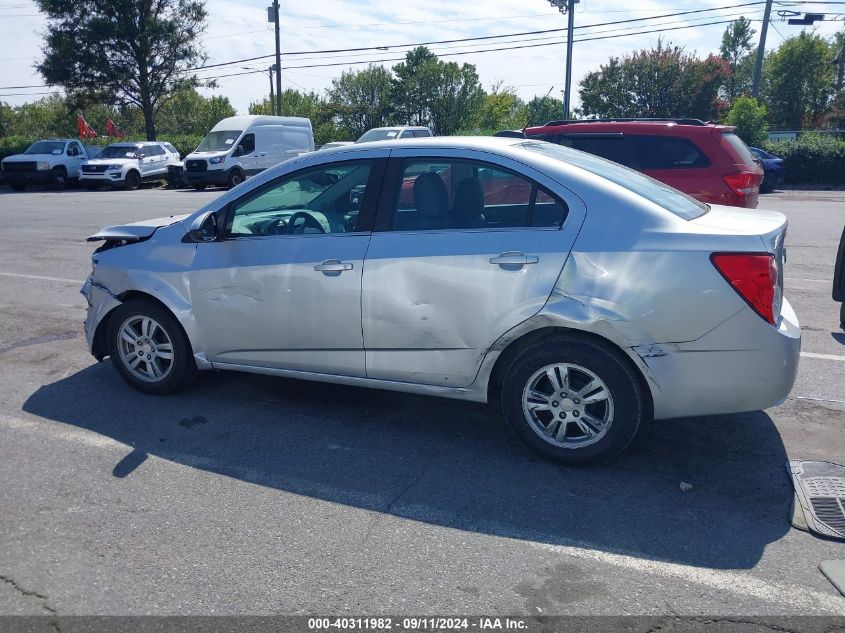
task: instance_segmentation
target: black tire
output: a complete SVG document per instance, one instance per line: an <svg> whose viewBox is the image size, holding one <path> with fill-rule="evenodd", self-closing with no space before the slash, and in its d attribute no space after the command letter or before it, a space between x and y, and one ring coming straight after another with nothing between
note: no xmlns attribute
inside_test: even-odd
<svg viewBox="0 0 845 633"><path fill-rule="evenodd" d="M204 191L207 187L207 185L205 184L198 184L193 186L193 188L197 191Z"/></svg>
<svg viewBox="0 0 845 633"><path fill-rule="evenodd" d="M68 180L67 173L64 168L59 167L55 167L52 171L53 171L53 183L55 188L59 190L63 190L67 188L68 184Z"/></svg>
<svg viewBox="0 0 845 633"><path fill-rule="evenodd" d="M137 171L131 170L127 174L124 181L124 189L132 191L133 190L137 190L140 185L140 176Z"/></svg>
<svg viewBox="0 0 845 633"><path fill-rule="evenodd" d="M230 171L227 178L227 188L231 189L232 188L244 182L244 178L243 174L239 169L235 168Z"/></svg>
<svg viewBox="0 0 845 633"><path fill-rule="evenodd" d="M88 181L84 181L84 188L89 191L95 191L100 189L100 184L96 182Z"/></svg>
<svg viewBox="0 0 845 633"><path fill-rule="evenodd" d="M535 452L548 459L569 465L582 465L611 459L619 455L630 444L646 414L647 406L637 375L621 355L609 345L573 335L562 335L546 339L520 353L512 362L505 373L501 393L501 404L506 420L522 441ZM523 410L523 393L532 377L545 367L563 363L572 364L588 370L603 381L611 395L613 410L611 422L604 435L594 443L581 446L564 447L542 437L539 430L535 431L527 415ZM557 404L579 402L562 398ZM569 417L567 424L575 425L577 418ZM557 420L554 413L549 413L550 420ZM600 404L586 406L608 406ZM566 417L562 411L559 416Z"/></svg>
<svg viewBox="0 0 845 633"><path fill-rule="evenodd" d="M188 340L175 318L169 311L152 302L136 299L127 302L116 308L110 319L108 336L110 357L116 370L129 385L142 392L155 395L162 395L174 392L180 389L192 378L196 371L196 366ZM172 344L172 363L167 373L158 381L143 380L135 376L127 365L120 350L121 329L126 322L136 317L147 317L153 319L165 332Z"/></svg>
<svg viewBox="0 0 845 633"><path fill-rule="evenodd" d="M771 174L766 174L764 177L760 187L760 193L769 193L775 190L775 177Z"/></svg>
<svg viewBox="0 0 845 633"><path fill-rule="evenodd" d="M22 183L11 183L10 186L14 192L22 192L25 190L27 185Z"/></svg>

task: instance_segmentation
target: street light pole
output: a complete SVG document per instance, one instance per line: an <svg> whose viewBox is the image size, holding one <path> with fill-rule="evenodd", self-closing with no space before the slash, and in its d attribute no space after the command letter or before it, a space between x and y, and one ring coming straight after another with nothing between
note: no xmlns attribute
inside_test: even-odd
<svg viewBox="0 0 845 633"><path fill-rule="evenodd" d="M567 46L565 80L563 99L563 119L568 119L570 115L572 63L573 49L574 23L574 5L581 0L549 0L551 4L559 9L563 13L568 14L567 37Z"/></svg>

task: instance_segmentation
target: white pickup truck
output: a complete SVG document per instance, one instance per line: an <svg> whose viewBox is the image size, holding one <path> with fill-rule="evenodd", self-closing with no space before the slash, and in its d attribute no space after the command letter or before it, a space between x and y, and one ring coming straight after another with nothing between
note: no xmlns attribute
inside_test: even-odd
<svg viewBox="0 0 845 633"><path fill-rule="evenodd" d="M8 156L2 160L3 179L14 191L23 191L29 184L51 184L63 189L70 179L78 179L82 162L91 158L86 149L77 139L50 139L36 141L22 154Z"/></svg>

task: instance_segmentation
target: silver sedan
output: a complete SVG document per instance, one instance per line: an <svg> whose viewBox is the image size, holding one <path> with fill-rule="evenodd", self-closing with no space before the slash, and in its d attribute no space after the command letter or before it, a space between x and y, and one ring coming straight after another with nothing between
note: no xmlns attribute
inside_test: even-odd
<svg viewBox="0 0 845 633"><path fill-rule="evenodd" d="M486 402L499 400L505 419L533 450L562 462L581 463L610 458L625 450L644 420L758 410L784 401L796 378L801 332L794 311L783 296L785 218L778 213L704 205L646 176L594 156L544 142L504 138L432 138L358 145L305 155L279 165L237 187L195 213L105 229L89 239L103 241L92 257L93 271L82 290L89 304L85 330L90 350L99 361L108 355L120 375L134 388L156 395L182 388L198 370L235 370Z"/></svg>

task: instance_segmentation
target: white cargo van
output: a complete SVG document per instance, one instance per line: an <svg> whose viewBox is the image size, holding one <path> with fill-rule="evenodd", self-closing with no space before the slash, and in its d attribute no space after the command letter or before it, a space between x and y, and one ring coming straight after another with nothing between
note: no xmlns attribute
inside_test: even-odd
<svg viewBox="0 0 845 633"><path fill-rule="evenodd" d="M184 161L183 179L191 187L202 189L209 185L236 186L247 178L294 156L314 150L314 140L311 122L308 118L255 115L246 115L226 118L217 123L193 153L189 154Z"/></svg>

